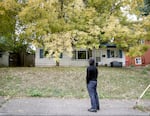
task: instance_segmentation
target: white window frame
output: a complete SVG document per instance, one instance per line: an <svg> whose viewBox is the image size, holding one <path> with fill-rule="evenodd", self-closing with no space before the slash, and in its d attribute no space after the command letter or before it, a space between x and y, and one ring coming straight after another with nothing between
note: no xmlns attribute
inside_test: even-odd
<svg viewBox="0 0 150 116"><path fill-rule="evenodd" d="M135 64L137 65L141 65L142 63L142 58L140 57L136 57L135 60Z"/></svg>
<svg viewBox="0 0 150 116"><path fill-rule="evenodd" d="M141 39L143 40L140 40L140 44L145 44L145 40Z"/></svg>
<svg viewBox="0 0 150 116"><path fill-rule="evenodd" d="M110 52L110 58L120 58L119 55L119 50L113 49L115 50L111 49Z"/></svg>
<svg viewBox="0 0 150 116"><path fill-rule="evenodd" d="M75 57L71 58L74 60L85 60L89 59L88 56L89 58L88 54L88 50L75 50L74 55L75 53ZM79 59L79 54L77 53L81 52L83 52L81 51L86 52L86 56L85 57L87 58L83 59Z"/></svg>

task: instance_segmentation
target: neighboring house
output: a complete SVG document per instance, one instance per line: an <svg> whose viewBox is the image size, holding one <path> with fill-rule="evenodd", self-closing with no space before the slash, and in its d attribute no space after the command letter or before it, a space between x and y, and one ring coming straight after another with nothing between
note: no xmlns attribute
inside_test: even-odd
<svg viewBox="0 0 150 116"><path fill-rule="evenodd" d="M88 64L88 60L91 56L92 57L96 60L97 65L110 66L111 66L111 62L116 61L121 63L121 66L125 66L125 55L123 51L118 49L117 49L115 45L111 45L107 44L105 48L95 49L91 50L81 49L80 50L76 49L73 51L73 56L71 57L66 54L67 53L62 53L60 57L61 58L60 62L60 66L87 66ZM35 66L40 66L44 67L47 66L47 67L51 66L55 66L56 64L53 58L48 58L44 55L45 53L43 49L38 48L37 50L36 48L35 62Z"/></svg>
<svg viewBox="0 0 150 116"><path fill-rule="evenodd" d="M144 55L138 57L132 58L128 56L126 56L126 66L144 66L150 64L150 47L144 54ZM148 41L146 42L144 43L150 45L150 41Z"/></svg>
<svg viewBox="0 0 150 116"><path fill-rule="evenodd" d="M9 66L9 53L8 52L4 52L0 51L0 66Z"/></svg>

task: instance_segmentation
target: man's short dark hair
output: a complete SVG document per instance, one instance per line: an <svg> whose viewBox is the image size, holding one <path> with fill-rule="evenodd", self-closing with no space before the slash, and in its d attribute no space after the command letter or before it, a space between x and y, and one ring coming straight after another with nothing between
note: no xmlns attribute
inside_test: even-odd
<svg viewBox="0 0 150 116"><path fill-rule="evenodd" d="M89 61L89 65L94 65L95 61L93 58L90 58Z"/></svg>

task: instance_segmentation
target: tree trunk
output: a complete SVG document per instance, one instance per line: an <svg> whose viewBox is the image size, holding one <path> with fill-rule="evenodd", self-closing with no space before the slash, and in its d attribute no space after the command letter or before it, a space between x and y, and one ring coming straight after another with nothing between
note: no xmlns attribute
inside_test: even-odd
<svg viewBox="0 0 150 116"><path fill-rule="evenodd" d="M60 65L59 61L56 61L56 66L59 66Z"/></svg>

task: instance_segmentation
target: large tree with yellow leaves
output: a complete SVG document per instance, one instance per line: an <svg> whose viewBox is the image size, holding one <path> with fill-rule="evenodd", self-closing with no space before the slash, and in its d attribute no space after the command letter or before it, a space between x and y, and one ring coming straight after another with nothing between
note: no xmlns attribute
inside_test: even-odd
<svg viewBox="0 0 150 116"><path fill-rule="evenodd" d="M129 0L131 1L127 1L123 7L121 7L124 14L121 16L117 17L113 15L110 16L104 27L104 33L105 31L104 38L108 41L113 41L117 46L126 50L127 54L132 57L141 56L150 46L148 45L143 44L143 41L149 41L150 39L150 22L149 24L150 17L149 15L145 17L145 16L141 15L144 13L139 10L146 7L143 1L144 0ZM148 9L147 12L148 14Z"/></svg>
<svg viewBox="0 0 150 116"><path fill-rule="evenodd" d="M22 11L19 15L21 21L25 26L24 33L22 33L22 35L26 35L27 38L33 41L33 43L39 46L44 47L46 51L48 51L48 55L49 57L53 56L57 63L60 59L59 60L60 53L65 52L71 53L73 47L84 48L90 48L88 49L98 48L100 44L103 40L100 35L103 33L103 27L109 17L113 14L119 16L120 12L120 7L122 3L118 3L116 2L120 0L111 0L107 2L103 0L68 0L34 0L29 0L29 1L25 3L25 7L23 7Z"/></svg>
<svg viewBox="0 0 150 116"><path fill-rule="evenodd" d="M22 28L21 24L20 24L18 15L21 10L21 2L20 2L17 0L0 0L0 51L9 51L17 53L24 52L26 51L29 45L29 43L27 43L26 38L21 37L20 39L19 34L22 30L21 28Z"/></svg>
<svg viewBox="0 0 150 116"><path fill-rule="evenodd" d="M53 57L59 65L59 57L62 52L68 52L70 55L73 47L80 48L86 48L88 49L99 48L100 44L106 42L115 44L119 47L129 52L131 56L141 55L147 48L145 45L141 45L139 41L143 40L147 40L149 36L150 27L149 22L149 16L143 18L141 15L140 9L145 8L143 0L108 0L110 1L102 0L17 0L3 0L0 3L1 6L0 15L6 16L2 18L8 18L7 15L4 15L2 8L6 6L7 9L9 1L15 1L15 7L10 7L13 12L8 12L17 18L20 34L19 32L18 38L25 38L26 42L31 42L35 45L39 47L43 47L48 52L48 56ZM10 22L5 25L6 29L1 27L1 32L7 34L6 31ZM137 21L130 20L133 15L137 17ZM16 12L15 8L21 8L21 12ZM16 19L12 26L15 27ZM134 49L134 48L138 48L138 52ZM4 23L5 20L6 19L2 19ZM17 28L13 28L13 33L15 29Z"/></svg>

